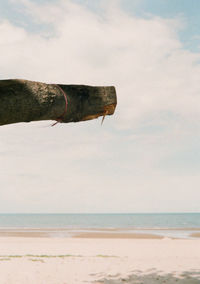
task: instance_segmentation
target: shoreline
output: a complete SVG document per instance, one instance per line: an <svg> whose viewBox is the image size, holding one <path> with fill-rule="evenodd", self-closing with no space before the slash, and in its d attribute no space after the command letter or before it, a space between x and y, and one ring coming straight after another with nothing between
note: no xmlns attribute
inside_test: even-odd
<svg viewBox="0 0 200 284"><path fill-rule="evenodd" d="M7 237L12 238L16 237L23 238L50 238L48 239L55 238L81 238L79 239L85 238L89 238L94 239L92 238L105 239L163 239L164 237L155 234L131 233L126 233L104 232L106 231L98 232L73 232L67 231L61 230L63 231L51 230L40 231L38 230L34 231L32 230L19 230L21 231L15 230L11 231L3 230L5 231L0 230L0 238L5 238Z"/></svg>
<svg viewBox="0 0 200 284"><path fill-rule="evenodd" d="M0 228L0 238L5 237L18 237L41 238L86 238L113 239L160 239L196 239L200 238L200 228L174 228L170 229L166 228L161 229L155 228L149 229L151 228L138 229L128 228L72 228L74 229L68 228Z"/></svg>

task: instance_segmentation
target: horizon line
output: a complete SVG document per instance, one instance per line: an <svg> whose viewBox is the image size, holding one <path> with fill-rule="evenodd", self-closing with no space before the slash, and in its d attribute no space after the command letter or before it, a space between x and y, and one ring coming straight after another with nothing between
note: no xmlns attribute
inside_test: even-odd
<svg viewBox="0 0 200 284"><path fill-rule="evenodd" d="M84 215L100 214L98 215L103 214L101 215L106 214L122 214L126 215L131 214L200 214L200 211L192 211L186 212L182 211L178 212L168 212L164 211L166 212L0 212L0 216L2 214L45 214L55 214L59 215L64 214L80 214Z"/></svg>

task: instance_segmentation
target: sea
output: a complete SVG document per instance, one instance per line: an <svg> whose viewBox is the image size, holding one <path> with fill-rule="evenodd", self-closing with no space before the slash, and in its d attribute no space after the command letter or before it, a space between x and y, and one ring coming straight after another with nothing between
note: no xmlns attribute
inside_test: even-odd
<svg viewBox="0 0 200 284"><path fill-rule="evenodd" d="M30 230L44 231L49 232L50 236L55 237L69 237L76 233L85 232L111 231L116 233L121 232L141 233L154 234L166 237L167 238L193 238L191 235L195 233L200 233L200 213L134 213L128 214L125 214L0 214L0 230L15 231Z"/></svg>

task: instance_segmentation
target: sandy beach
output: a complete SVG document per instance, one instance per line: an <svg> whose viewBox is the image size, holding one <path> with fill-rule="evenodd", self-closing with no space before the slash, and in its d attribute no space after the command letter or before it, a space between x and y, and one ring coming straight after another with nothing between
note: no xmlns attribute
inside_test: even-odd
<svg viewBox="0 0 200 284"><path fill-rule="evenodd" d="M59 238L36 237L29 235L29 237L0 237L0 284L26 284L33 283L42 284L46 283L51 284L74 284L91 283L102 284L141 283L145 284L164 283L171 284L175 283L192 284L200 283L200 241L198 238L193 240L175 239L164 238L160 239L151 238L151 235L145 239L139 237L127 238L113 238L111 234L108 238L94 235L94 238L88 236L81 238Z"/></svg>

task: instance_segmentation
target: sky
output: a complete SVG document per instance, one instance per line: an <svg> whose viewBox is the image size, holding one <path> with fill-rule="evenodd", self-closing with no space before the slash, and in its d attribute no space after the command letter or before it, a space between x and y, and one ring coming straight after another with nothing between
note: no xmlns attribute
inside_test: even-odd
<svg viewBox="0 0 200 284"><path fill-rule="evenodd" d="M200 19L199 15L200 5L199 0L52 0L0 0L0 79L20 78L48 83L103 85L114 85L117 92L118 104L114 116L106 117L101 127L101 119L86 122L61 124L51 127L51 121L14 124L0 127L0 213L89 213L170 212L200 212L200 122Z"/></svg>

